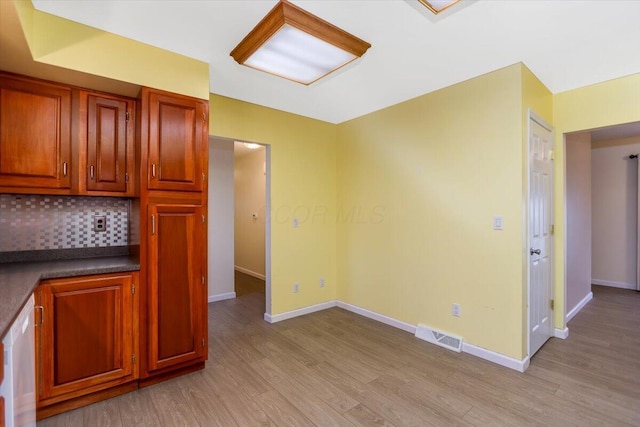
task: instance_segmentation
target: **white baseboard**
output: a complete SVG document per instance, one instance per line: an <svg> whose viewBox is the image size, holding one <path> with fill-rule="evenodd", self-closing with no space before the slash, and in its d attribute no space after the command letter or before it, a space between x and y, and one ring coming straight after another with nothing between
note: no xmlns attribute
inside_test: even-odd
<svg viewBox="0 0 640 427"><path fill-rule="evenodd" d="M354 313L380 322L413 334L415 334L417 326L390 317L364 308L340 301L333 300L327 302L290 311L274 315L264 314L264 320L269 323L273 323L334 307L338 307ZM528 356L520 360L476 346L464 341L462 351L475 356L500 365L523 373L528 367L530 362Z"/></svg>
<svg viewBox="0 0 640 427"><path fill-rule="evenodd" d="M463 341L462 351L475 356L500 365L523 373L528 367L530 363L530 360L528 356L521 360L516 359L493 351L464 342Z"/></svg>
<svg viewBox="0 0 640 427"><path fill-rule="evenodd" d="M554 331L554 337L556 338L563 339L567 339L569 335L569 331L568 327L566 327L563 329L555 328Z"/></svg>
<svg viewBox="0 0 640 427"><path fill-rule="evenodd" d="M593 298L593 293L589 292L578 304L567 313L566 318L566 322L568 322Z"/></svg>
<svg viewBox="0 0 640 427"><path fill-rule="evenodd" d="M266 276L262 274L253 271L242 267L237 266L233 266L235 270L248 275L262 280L266 280Z"/></svg>
<svg viewBox="0 0 640 427"><path fill-rule="evenodd" d="M208 303L215 302L229 299L233 299L236 298L236 293L234 292L230 292L226 293L211 295L208 298Z"/></svg>
<svg viewBox="0 0 640 427"><path fill-rule="evenodd" d="M264 316L264 320L269 323L274 323L315 312L331 308L336 307L336 300L332 300L326 302L282 313L274 315L272 315L265 313Z"/></svg>
<svg viewBox="0 0 640 427"><path fill-rule="evenodd" d="M591 283L595 285L599 285L612 287L626 289L636 290L636 286L635 284L620 282L610 281L595 279L591 278Z"/></svg>
<svg viewBox="0 0 640 427"><path fill-rule="evenodd" d="M360 315L380 322L399 329L403 330L412 334L415 334L417 326L406 323L398 320L372 311L350 304L341 301L337 301L337 305L338 307L346 310Z"/></svg>
<svg viewBox="0 0 640 427"><path fill-rule="evenodd" d="M462 351L492 362L523 373L529 365L529 357L522 360L515 359L468 343L463 342ZM380 322L405 331L415 335L417 326L353 305L341 301L337 301L337 306L344 309L363 316Z"/></svg>

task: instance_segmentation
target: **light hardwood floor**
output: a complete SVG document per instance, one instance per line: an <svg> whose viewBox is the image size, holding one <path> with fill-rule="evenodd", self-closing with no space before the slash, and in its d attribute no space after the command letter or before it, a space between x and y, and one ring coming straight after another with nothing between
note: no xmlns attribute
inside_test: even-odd
<svg viewBox="0 0 640 427"><path fill-rule="evenodd" d="M237 299L209 304L210 357L205 370L41 421L37 426L260 426L264 425L325 426L407 426L492 425L597 426L640 425L640 292L594 286L594 299L569 323L570 335L567 340L552 339L534 356L526 373L522 374L465 354L458 354L418 340L409 334L337 308L269 325L263 321L264 294L250 291Z"/></svg>

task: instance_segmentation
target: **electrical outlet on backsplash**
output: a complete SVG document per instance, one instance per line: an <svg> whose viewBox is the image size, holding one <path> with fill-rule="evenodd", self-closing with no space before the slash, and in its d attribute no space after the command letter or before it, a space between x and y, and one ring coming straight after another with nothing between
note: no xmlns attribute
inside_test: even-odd
<svg viewBox="0 0 640 427"><path fill-rule="evenodd" d="M132 200L125 198L43 195L28 195L0 194L0 252L30 251L58 249L88 248L130 246L132 236L130 224ZM106 231L94 231L94 216L106 217Z"/></svg>

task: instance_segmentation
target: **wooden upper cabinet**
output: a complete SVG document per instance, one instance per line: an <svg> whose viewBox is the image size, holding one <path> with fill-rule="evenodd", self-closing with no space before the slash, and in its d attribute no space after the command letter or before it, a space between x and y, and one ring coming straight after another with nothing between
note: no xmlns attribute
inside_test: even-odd
<svg viewBox="0 0 640 427"><path fill-rule="evenodd" d="M86 135L86 165L84 169L87 192L91 194L95 192L117 193L123 196L134 196L134 187L131 181L134 177L134 101L128 98L99 94L81 94L81 102L86 102L87 108Z"/></svg>
<svg viewBox="0 0 640 427"><path fill-rule="evenodd" d="M137 273L116 273L116 274L45 280L37 289L36 294L40 312L35 318L41 321L36 339L37 354L38 408L103 389L135 379L134 358L135 340L134 323L135 297L131 289L137 280Z"/></svg>
<svg viewBox="0 0 640 427"><path fill-rule="evenodd" d="M207 101L150 89L143 88L142 97L147 110L142 112L148 122L148 132L147 187L150 190L187 191L203 191L205 179L206 156L208 140L208 105Z"/></svg>
<svg viewBox="0 0 640 427"><path fill-rule="evenodd" d="M207 357L207 326L206 300L207 290L205 274L206 227L204 223L203 208L197 205L169 204L150 204L148 212L150 237L149 246L147 293L148 293L147 328L148 353L147 370L152 371L172 367L189 362L205 361Z"/></svg>
<svg viewBox="0 0 640 427"><path fill-rule="evenodd" d="M71 185L71 89L62 86L0 74L0 187L22 187L50 189L69 189Z"/></svg>

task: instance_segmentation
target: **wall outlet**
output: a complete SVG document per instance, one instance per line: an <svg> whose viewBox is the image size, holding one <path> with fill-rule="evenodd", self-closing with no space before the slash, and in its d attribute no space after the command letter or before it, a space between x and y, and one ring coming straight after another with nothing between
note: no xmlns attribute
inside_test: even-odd
<svg viewBox="0 0 640 427"><path fill-rule="evenodd" d="M325 287L325 280L324 278L320 278L319 285L321 288Z"/></svg>
<svg viewBox="0 0 640 427"><path fill-rule="evenodd" d="M456 303L453 303L452 306L452 315L456 317L460 317L460 304Z"/></svg>
<svg viewBox="0 0 640 427"><path fill-rule="evenodd" d="M297 281L296 283L294 283L293 287L293 291L294 293L298 293L300 289L300 285Z"/></svg>
<svg viewBox="0 0 640 427"><path fill-rule="evenodd" d="M93 231L98 232L103 232L107 230L107 225L106 216L102 215L95 215L93 218Z"/></svg>

